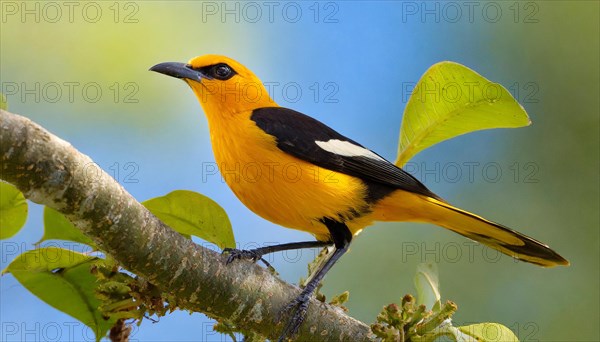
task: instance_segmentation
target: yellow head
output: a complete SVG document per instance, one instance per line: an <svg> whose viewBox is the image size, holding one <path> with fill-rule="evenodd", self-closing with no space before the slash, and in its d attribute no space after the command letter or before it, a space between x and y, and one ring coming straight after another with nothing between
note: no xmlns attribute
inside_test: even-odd
<svg viewBox="0 0 600 342"><path fill-rule="evenodd" d="M205 55L192 58L187 64L172 62L161 63L154 66L149 70L182 79L188 83L196 95L209 119L216 115L221 117L249 111L257 108L278 106L271 98L266 89L258 77L240 63L227 57L218 55Z"/></svg>

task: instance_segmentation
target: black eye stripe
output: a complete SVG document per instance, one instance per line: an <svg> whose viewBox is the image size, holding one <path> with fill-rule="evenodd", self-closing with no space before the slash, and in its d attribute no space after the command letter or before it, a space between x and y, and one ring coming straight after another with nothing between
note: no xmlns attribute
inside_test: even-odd
<svg viewBox="0 0 600 342"><path fill-rule="evenodd" d="M221 77L225 77L229 75L232 71L230 67L226 65L219 65L215 67L215 74Z"/></svg>
<svg viewBox="0 0 600 342"><path fill-rule="evenodd" d="M228 65L224 63L215 64L195 69L199 71L207 78L210 79L227 80L237 74L235 70Z"/></svg>

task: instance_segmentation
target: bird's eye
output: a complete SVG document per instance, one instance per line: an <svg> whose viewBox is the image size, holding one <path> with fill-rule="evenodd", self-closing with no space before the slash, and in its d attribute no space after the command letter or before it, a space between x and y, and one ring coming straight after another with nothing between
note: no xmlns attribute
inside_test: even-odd
<svg viewBox="0 0 600 342"><path fill-rule="evenodd" d="M225 64L219 64L214 67L213 72L215 78L222 80L226 80L230 78L234 75L234 71L227 65Z"/></svg>

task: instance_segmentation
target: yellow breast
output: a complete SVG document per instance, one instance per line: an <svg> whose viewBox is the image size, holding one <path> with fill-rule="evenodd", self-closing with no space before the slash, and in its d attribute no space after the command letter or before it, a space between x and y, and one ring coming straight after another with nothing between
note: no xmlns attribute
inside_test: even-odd
<svg viewBox="0 0 600 342"><path fill-rule="evenodd" d="M215 157L223 178L236 195L247 207L260 216L279 225L312 233L320 240L325 240L329 237L327 229L319 220L326 217L349 221L368 208L364 200L365 186L356 178L321 168L290 155L278 149L274 137L266 134L249 119L251 113L237 113L235 117L227 120L209 120L212 145ZM356 227L353 232L363 227Z"/></svg>

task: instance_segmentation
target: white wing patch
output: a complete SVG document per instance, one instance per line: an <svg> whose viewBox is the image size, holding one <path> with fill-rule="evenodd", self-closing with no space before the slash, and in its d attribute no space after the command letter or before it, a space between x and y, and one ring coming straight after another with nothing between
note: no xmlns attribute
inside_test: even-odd
<svg viewBox="0 0 600 342"><path fill-rule="evenodd" d="M385 160L376 154L369 150L357 145L351 143L347 141L343 141L336 139L332 139L328 141L314 141L318 146L324 150L338 155L350 157L365 157L376 160L385 161Z"/></svg>

